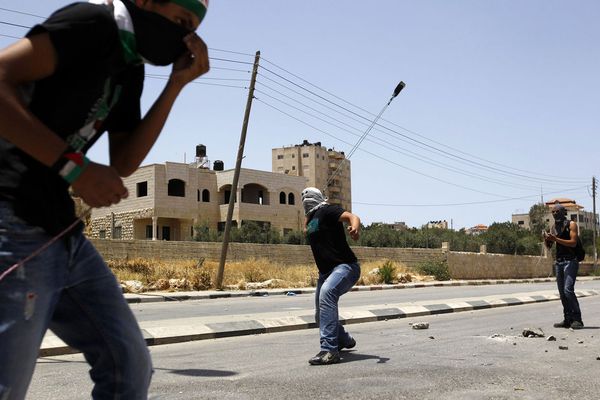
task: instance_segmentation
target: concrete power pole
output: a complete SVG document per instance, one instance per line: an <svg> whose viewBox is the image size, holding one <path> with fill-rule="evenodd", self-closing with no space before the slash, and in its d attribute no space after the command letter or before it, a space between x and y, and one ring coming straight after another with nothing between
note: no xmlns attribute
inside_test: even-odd
<svg viewBox="0 0 600 400"><path fill-rule="evenodd" d="M236 199L237 189L243 156L246 136L252 102L254 95L255 85L260 56L260 51L256 51L255 60L252 73L245 113L239 145L231 192L229 200L226 222L223 239L222 248L219 267L217 272L216 285L216 289L222 289L225 262L226 260L233 214L234 207L234 203ZM240 203L242 198L236 200Z"/></svg>
<svg viewBox="0 0 600 400"><path fill-rule="evenodd" d="M593 235L594 267L595 265L596 267L598 254L597 253L597 225L598 223L596 215L596 179L594 176L592 179L592 187L593 209Z"/></svg>

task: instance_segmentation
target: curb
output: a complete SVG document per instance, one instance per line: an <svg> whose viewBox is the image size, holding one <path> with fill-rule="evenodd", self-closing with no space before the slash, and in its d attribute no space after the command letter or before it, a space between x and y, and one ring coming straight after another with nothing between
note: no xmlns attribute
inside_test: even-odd
<svg viewBox="0 0 600 400"><path fill-rule="evenodd" d="M164 292L144 293L134 294L128 293L124 295L129 304L176 301L200 300L247 297L252 296L293 295L315 293L315 288L290 288L286 289L247 290L231 292L220 291L200 292L190 292L168 293ZM381 290L404 289L438 287L461 286L475 286L505 284L540 283L555 282L555 277L549 278L513 279L487 280L474 280L442 281L381 285L359 286L354 286L350 291L364 291ZM600 277L578 277L578 282L593 280L600 280Z"/></svg>
<svg viewBox="0 0 600 400"><path fill-rule="evenodd" d="M142 328L142 332L148 346L178 343L201 340L279 332L316 328L314 315L301 315L278 318L260 318L227 322L196 324L168 327ZM514 306L560 300L557 294L550 295L536 295L447 302L418 305L405 305L370 310L356 308L340 311L340 320L344 325L440 314L479 310L492 308ZM44 341L39 356L44 357L78 353L78 351L66 345L56 337L46 337ZM599 295L600 291L592 290L576 291L576 296L580 298Z"/></svg>

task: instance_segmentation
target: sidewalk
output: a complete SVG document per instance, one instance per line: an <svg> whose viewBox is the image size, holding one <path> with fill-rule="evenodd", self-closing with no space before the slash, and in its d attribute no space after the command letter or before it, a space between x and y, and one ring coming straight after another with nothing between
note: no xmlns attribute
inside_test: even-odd
<svg viewBox="0 0 600 400"><path fill-rule="evenodd" d="M197 340L315 328L314 309L301 309L290 311L269 311L252 314L173 319L156 321L147 321L139 323L148 346ZM524 292L492 296L486 296L392 304L380 306L341 307L340 318L345 324L350 324L484 309L559 300L556 289L534 292ZM137 294L126 294L129 303L165 301L177 301L256 296L291 295L314 293L314 287L303 289L271 289L256 291L223 292L219 291ZM553 278L521 280L488 280L466 281L430 282L424 283L354 287L352 291L383 290L429 287L554 282ZM75 350L67 346L58 338L49 331L44 338L39 356L50 356L75 353ZM600 294L600 291L593 290L577 291L577 297L586 297ZM578 282L600 279L596 277L579 277Z"/></svg>

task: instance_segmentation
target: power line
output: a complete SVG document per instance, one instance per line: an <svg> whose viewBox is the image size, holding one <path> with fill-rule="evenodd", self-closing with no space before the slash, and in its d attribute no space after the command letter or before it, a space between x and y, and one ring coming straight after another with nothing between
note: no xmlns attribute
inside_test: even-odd
<svg viewBox="0 0 600 400"><path fill-rule="evenodd" d="M31 29L29 28L31 27L23 25L19 24L12 23L4 21L0 21L0 24L8 25L10 26L19 27L27 29Z"/></svg>
<svg viewBox="0 0 600 400"><path fill-rule="evenodd" d="M374 153L364 149L359 149L363 152L382 160L417 174L446 184L482 194L503 198L510 198L506 196L482 191L447 181L405 166L396 162L380 156ZM333 138L343 143L351 146L352 144L304 121L264 101L257 97L255 97L256 100L265 105L276 110L281 113L324 134Z"/></svg>
<svg viewBox="0 0 600 400"><path fill-rule="evenodd" d="M522 200L531 198L535 198L539 195L537 194L533 195L530 195L512 198L470 202L458 203L425 204L399 204L377 203L369 203L353 201L352 203L355 204L370 206L398 207L437 207L458 206L475 205L497 203L502 202ZM587 187L588 186L584 186L575 188L552 192L547 192L543 195L548 195L564 193L577 191Z"/></svg>
<svg viewBox="0 0 600 400"><path fill-rule="evenodd" d="M225 87L243 89L247 91L248 87L238 86L232 85L222 84L203 82L191 81L190 83L202 85L212 86ZM164 76L156 75L158 76L149 75L145 75L149 78L154 79L164 80L168 80L169 78L168 76Z"/></svg>
<svg viewBox="0 0 600 400"><path fill-rule="evenodd" d="M544 174L536 173L522 170L484 159L480 157L473 155L428 138L413 131L382 118L382 120L393 125L414 135L435 143L472 158L478 159L490 164L497 165L515 171L524 172L532 175L545 176L553 179L540 178L532 177L521 174L517 174L481 164L471 160L449 153L405 135L385 126L381 125L380 126L395 133L403 136L410 140L444 153L462 160L469 163L478 165L488 169L494 169L501 172L506 175L514 175L529 179L537 182L541 180L548 182L572 183L576 181L571 178L556 177ZM267 59L263 59L268 63L276 67L302 81L333 97L362 111L368 113L371 117L376 115L326 90L283 68ZM324 100L366 120L370 121L370 119L356 113L322 96L317 94L312 91L301 86L263 66L261 68L302 89ZM576 183L581 183L586 182L577 180Z"/></svg>
<svg viewBox="0 0 600 400"><path fill-rule="evenodd" d="M38 18L45 19L46 17L41 16L34 14L29 13L15 10L1 7L0 6L0 10L14 13L24 15L36 17Z"/></svg>
<svg viewBox="0 0 600 400"><path fill-rule="evenodd" d="M459 169L455 167L412 152L397 145L373 135L372 136L373 139L367 139L369 142L374 143L388 150L391 150L417 160L423 162L460 174L473 178L480 179L488 182L507 186L511 186L519 189L534 190L532 186L523 185L504 181L485 176ZM294 106L282 100L268 94L257 88L256 91L287 106L297 110L311 117L319 120L346 132L346 129ZM351 129L363 133L359 129L319 111L297 100L287 97L291 100L302 105L307 108L327 117ZM268 86L261 82L257 82L269 89L284 96L284 94ZM360 136L351 132L347 132L355 136ZM387 146L391 146L396 149L394 150Z"/></svg>

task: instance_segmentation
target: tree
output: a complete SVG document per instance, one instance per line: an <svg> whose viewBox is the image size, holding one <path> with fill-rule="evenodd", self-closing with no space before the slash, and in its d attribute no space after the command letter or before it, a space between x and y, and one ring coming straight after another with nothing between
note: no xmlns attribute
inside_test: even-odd
<svg viewBox="0 0 600 400"><path fill-rule="evenodd" d="M530 222L529 223L529 227L532 233L537 236L541 235L542 231L550 229L547 222L546 223L545 217L548 211L548 207L542 203L537 203L530 208L529 215Z"/></svg>

